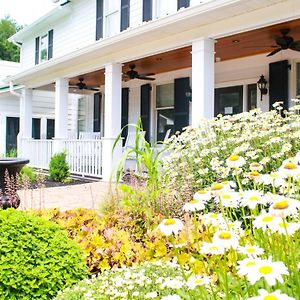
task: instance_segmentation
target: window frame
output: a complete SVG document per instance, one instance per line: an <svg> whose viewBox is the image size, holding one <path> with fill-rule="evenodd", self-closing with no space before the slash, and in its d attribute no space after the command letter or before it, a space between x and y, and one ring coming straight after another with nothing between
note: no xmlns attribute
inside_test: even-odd
<svg viewBox="0 0 300 300"><path fill-rule="evenodd" d="M108 12L107 13L108 7L107 3L112 0L104 0L103 7L103 34L105 38L112 37L120 33L121 23L121 0L115 0L113 1L118 1L118 7L116 4L116 9L112 11ZM115 14L116 14L115 19L116 19L116 23L115 25L117 29L117 32L112 34L108 34L108 26L107 17L114 15Z"/></svg>
<svg viewBox="0 0 300 300"><path fill-rule="evenodd" d="M39 56L39 63L41 63L47 61L48 61L48 48L49 40L49 36L48 31L46 34L42 35L40 35ZM42 51L45 50L46 52L46 58L44 59L42 59ZM45 37L46 42L45 45L46 45L45 49L43 48L42 47L42 42Z"/></svg>

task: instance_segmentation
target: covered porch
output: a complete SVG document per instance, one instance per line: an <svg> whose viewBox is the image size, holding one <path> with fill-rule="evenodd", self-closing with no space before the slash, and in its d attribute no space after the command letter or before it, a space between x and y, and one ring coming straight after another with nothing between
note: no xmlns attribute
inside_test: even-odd
<svg viewBox="0 0 300 300"><path fill-rule="evenodd" d="M26 88L22 93L20 110L21 114L19 145L20 155L30 158L32 166L47 169L51 156L66 149L71 172L85 176L94 176L108 180L115 165L122 155L122 144L112 153L112 146L122 127L129 123L135 123L141 117L147 140L152 143L162 140L168 130L174 133L189 125L197 126L201 118L212 118L220 113L230 115L257 107L267 111L277 100L283 100L286 107L289 105L288 100L299 95L299 69L300 53L289 49L268 57L266 55L275 49L277 37L282 35L281 30L289 29L288 35L293 37L295 41L300 40L300 20L297 19L218 38L197 38L185 46L133 59L105 64L104 68L83 72L77 72L77 75L56 79L55 84L50 83L34 87L43 90L52 90L55 95L55 124L54 137L50 139L32 139L32 88ZM75 131L68 130L68 108L67 101L69 92L83 95L78 101L78 109L82 103L85 107L85 116L77 114L77 127ZM267 81L268 93L262 94L256 84L262 74ZM79 132L98 132L101 138L79 138ZM131 71L148 78L130 77ZM128 133L124 132L124 140ZM84 84L82 89L80 83Z"/></svg>

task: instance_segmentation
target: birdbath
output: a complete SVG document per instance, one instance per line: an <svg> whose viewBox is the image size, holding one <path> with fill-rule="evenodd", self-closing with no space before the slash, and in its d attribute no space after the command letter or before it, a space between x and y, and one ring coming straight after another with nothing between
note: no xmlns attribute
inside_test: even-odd
<svg viewBox="0 0 300 300"><path fill-rule="evenodd" d="M13 207L14 208L18 208L20 204L20 199L17 193L17 176L21 170L23 166L29 163L29 159L19 158L0 158L0 188L1 192L0 197L0 208L5 209Z"/></svg>

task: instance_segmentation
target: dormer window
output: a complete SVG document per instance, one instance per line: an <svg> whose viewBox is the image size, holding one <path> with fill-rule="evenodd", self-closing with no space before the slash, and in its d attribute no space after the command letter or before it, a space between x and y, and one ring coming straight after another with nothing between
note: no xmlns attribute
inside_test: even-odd
<svg viewBox="0 0 300 300"><path fill-rule="evenodd" d="M39 64L40 63L48 60L52 58L53 56L53 30L50 30L49 32L41 36L35 38L35 64Z"/></svg>

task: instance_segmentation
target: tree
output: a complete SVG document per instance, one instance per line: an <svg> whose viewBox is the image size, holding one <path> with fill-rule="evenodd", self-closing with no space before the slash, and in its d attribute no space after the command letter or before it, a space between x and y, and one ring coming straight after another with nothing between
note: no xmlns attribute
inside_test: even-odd
<svg viewBox="0 0 300 300"><path fill-rule="evenodd" d="M14 61L17 62L19 61L20 53L20 51L18 47L12 43L7 40L7 39L18 31L23 27L19 25L18 25L15 20L14 20L8 16L4 17L6 18L0 20L0 60Z"/></svg>

